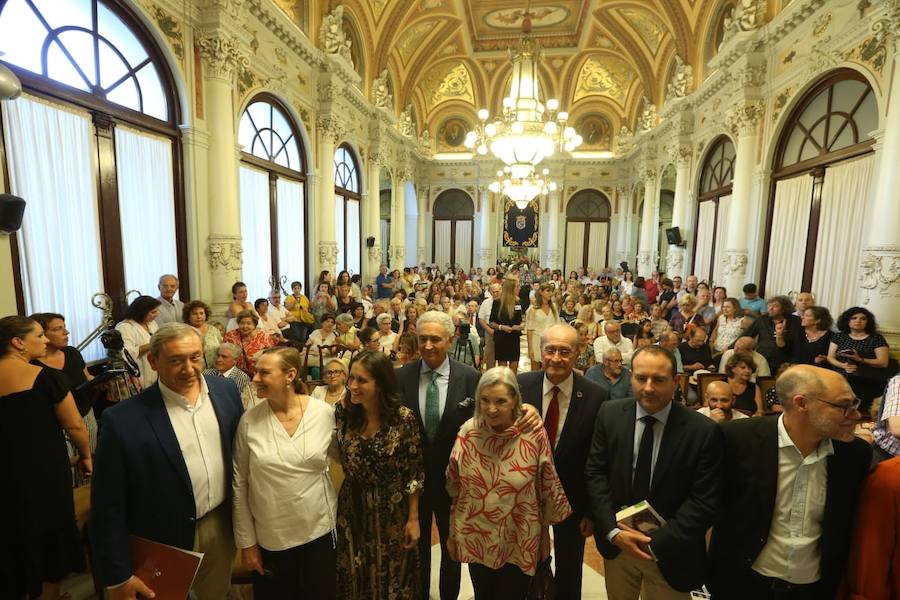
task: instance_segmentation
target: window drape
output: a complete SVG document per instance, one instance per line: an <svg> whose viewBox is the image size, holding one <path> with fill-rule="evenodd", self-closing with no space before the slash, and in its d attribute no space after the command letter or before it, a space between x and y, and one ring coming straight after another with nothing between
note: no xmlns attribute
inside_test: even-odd
<svg viewBox="0 0 900 600"><path fill-rule="evenodd" d="M271 215L268 173L242 165L240 169L240 220L243 254L242 279L248 288L250 302L261 297L267 297L271 287L270 283L272 259L270 219Z"/></svg>
<svg viewBox="0 0 900 600"><path fill-rule="evenodd" d="M347 231L347 235L346 239L347 247L342 250L347 258L346 268L351 275L361 273L360 255L361 251L360 210L360 202L352 199L347 199L346 223ZM398 265L397 268L402 268L402 265Z"/></svg>
<svg viewBox="0 0 900 600"><path fill-rule="evenodd" d="M287 287L293 281L305 282L305 229L303 203L303 183L289 179L279 178L276 185L277 203L278 263L281 272L277 275L286 277Z"/></svg>
<svg viewBox="0 0 900 600"><path fill-rule="evenodd" d="M337 254L336 267L338 272L344 270L344 262L345 258L344 245L344 239L345 231L344 227L345 203L345 198L336 194L335 201L335 237L337 245Z"/></svg>
<svg viewBox="0 0 900 600"><path fill-rule="evenodd" d="M822 191L821 208L812 283L812 290L816 296L817 304L828 307L836 318L843 311L857 303L858 290L857 279L867 206L874 165L874 153L862 158L830 167L826 171ZM897 227L896 223L885 223L884 227Z"/></svg>
<svg viewBox="0 0 900 600"><path fill-rule="evenodd" d="M716 203L713 201L704 201L699 204L699 213L696 231L696 251L693 271L701 280L707 278L710 271L713 247L713 234L715 222L716 208Z"/></svg>
<svg viewBox="0 0 900 600"><path fill-rule="evenodd" d="M115 138L120 220L121 225L126 289L138 291L145 295L156 296L159 277L164 274L177 274L177 254L175 236L175 223L172 144L170 140L118 125L115 131Z"/></svg>
<svg viewBox="0 0 900 600"><path fill-rule="evenodd" d="M101 323L102 313L91 305L92 294L104 291L97 207L95 152L90 116L25 95L14 102L4 102L3 112L11 192L28 201L21 231L17 235L26 312L57 312L65 316L73 345L77 344ZM91 360L105 357L105 352L98 341L84 349L85 358Z"/></svg>
<svg viewBox="0 0 900 600"><path fill-rule="evenodd" d="M776 186L766 280L766 295L771 296L801 291L813 188L813 178L808 173L796 177L778 181Z"/></svg>
<svg viewBox="0 0 900 600"><path fill-rule="evenodd" d="M715 261L713 265L713 280L716 285L724 285L724 277L723 273L726 257L728 224L732 195L720 197L718 207L718 213L716 225L716 231L715 250L710 260ZM705 279L707 271L700 279Z"/></svg>
<svg viewBox="0 0 900 600"><path fill-rule="evenodd" d="M442 271L446 270L447 266L451 259L450 254L450 249L451 221L447 220L436 220L434 223L434 261Z"/></svg>
<svg viewBox="0 0 900 600"><path fill-rule="evenodd" d="M472 236L473 226L473 221L466 221L460 220L456 222L455 258L454 258L457 268L462 268L467 271L471 268L472 256L472 245L473 241Z"/></svg>
<svg viewBox="0 0 900 600"><path fill-rule="evenodd" d="M388 262L389 236L389 221L381 219L380 221L381 247L381 263L386 265Z"/></svg>
<svg viewBox="0 0 900 600"><path fill-rule="evenodd" d="M566 258L565 262L567 274L582 267L584 246L585 226L585 222L567 222L566 233L567 231L566 248Z"/></svg>
<svg viewBox="0 0 900 600"><path fill-rule="evenodd" d="M588 266L598 271L606 267L607 263L606 253L607 249L608 227L608 223L600 222L590 222L588 245Z"/></svg>

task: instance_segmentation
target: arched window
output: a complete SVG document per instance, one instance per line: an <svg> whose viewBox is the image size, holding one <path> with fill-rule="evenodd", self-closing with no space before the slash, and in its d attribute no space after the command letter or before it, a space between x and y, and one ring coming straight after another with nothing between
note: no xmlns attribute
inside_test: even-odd
<svg viewBox="0 0 900 600"><path fill-rule="evenodd" d="M436 198L432 209L433 221L433 235L432 262L437 264L442 270L451 265L468 271L471 267L473 252L473 235L474 205L470 196L461 189L450 189L443 192Z"/></svg>
<svg viewBox="0 0 900 600"><path fill-rule="evenodd" d="M763 279L766 294L771 295L800 291L814 291L819 304L827 306L834 312L847 308L855 302L854 285L834 285L837 281L855 282L864 227L864 216L874 164L873 141L868 135L879 128L877 103L873 90L862 75L850 69L839 69L827 75L807 92L787 117L775 151L766 231Z"/></svg>
<svg viewBox="0 0 900 600"><path fill-rule="evenodd" d="M587 189L579 191L571 197L566 207L565 273L581 268L601 269L607 265L609 238L609 224L611 212L611 205L606 195L595 189Z"/></svg>
<svg viewBox="0 0 900 600"><path fill-rule="evenodd" d="M345 270L352 274L360 273L361 265L361 211L360 204L361 200L358 163L351 149L346 145L341 145L335 153L334 159L336 210L336 235L338 250L337 271Z"/></svg>
<svg viewBox="0 0 900 600"><path fill-rule="evenodd" d="M723 135L714 141L705 159L701 170L694 244L694 257L692 273L711 283L721 281L721 259L725 251L725 241L732 190L732 183L734 171L735 149L731 140ZM734 289L729 293L737 293Z"/></svg>
<svg viewBox="0 0 900 600"><path fill-rule="evenodd" d="M244 111L239 124L238 141L242 147L240 171L240 215L243 246L245 252L243 264L243 280L248 286L252 298L266 297L273 284L283 287L293 281L306 282L306 210L305 179L306 163L297 127L280 101L270 94L261 94L254 98Z"/></svg>
<svg viewBox="0 0 900 600"><path fill-rule="evenodd" d="M128 289L155 296L159 276L168 273L180 275L179 296L189 298L178 104L173 76L155 43L131 8L115 0L72 0L65 2L9 0L0 9L0 38L4 54L1 60L21 78L26 94L14 101L1 103L6 187L29 202L22 229L12 240L18 306L21 313L52 311L64 314L76 345L100 323L101 313L90 304L93 294L103 291L111 297L114 318L120 317ZM86 356L96 359L105 353L98 343L85 349Z"/></svg>

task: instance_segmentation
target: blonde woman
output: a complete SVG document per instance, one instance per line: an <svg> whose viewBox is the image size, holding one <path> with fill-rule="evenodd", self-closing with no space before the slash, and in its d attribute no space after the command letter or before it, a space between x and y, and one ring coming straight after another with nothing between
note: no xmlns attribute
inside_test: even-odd
<svg viewBox="0 0 900 600"><path fill-rule="evenodd" d="M527 339L528 354L531 362L531 371L541 370L542 363L540 341L542 333L549 327L560 322L559 314L553 299L554 288L552 284L546 283L541 285L534 297L534 301L525 313L525 327Z"/></svg>
<svg viewBox="0 0 900 600"><path fill-rule="evenodd" d="M598 324L593 317L594 311L591 305L585 305L578 312L578 318L572 323L582 323L586 329L584 333L586 341L592 344L594 340L598 335L600 330Z"/></svg>
<svg viewBox="0 0 900 600"><path fill-rule="evenodd" d="M517 279L511 277L504 280L501 290L500 302L493 302L489 322L494 331L495 358L499 365L507 366L515 372L517 371L520 354L520 338L523 330L521 305L519 303L519 284Z"/></svg>

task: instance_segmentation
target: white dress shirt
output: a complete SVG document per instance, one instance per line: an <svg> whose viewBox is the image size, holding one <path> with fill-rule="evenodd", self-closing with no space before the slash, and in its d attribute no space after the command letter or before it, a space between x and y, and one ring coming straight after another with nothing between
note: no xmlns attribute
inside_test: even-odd
<svg viewBox="0 0 900 600"><path fill-rule="evenodd" d="M290 437L266 400L242 415L235 438L234 449L233 507L235 540L238 547L245 548L258 544L267 550L278 551L296 547L326 535L335 528L337 498L328 471L328 452L335 426L334 409L323 401L311 397L296 431Z"/></svg>
<svg viewBox="0 0 900 600"><path fill-rule="evenodd" d="M444 361L435 371L440 375L436 380L439 396L439 414L442 418L446 404L449 384L450 369L449 355ZM419 390L419 402L420 414L424 422L426 414L426 399L427 389L431 379L432 370L423 359L421 363Z"/></svg>
<svg viewBox="0 0 900 600"><path fill-rule="evenodd" d="M494 300L492 296L488 296L485 300L483 300L478 311L478 319L487 323L491 322L490 321L490 316Z"/></svg>
<svg viewBox="0 0 900 600"><path fill-rule="evenodd" d="M778 439L778 473L776 497L769 534L767 542L751 567L760 574L798 584L814 583L820 579L820 555L819 544L822 534L822 524L827 493L827 458L835 453L831 439L824 439L815 450L804 458L785 428L783 413L777 420Z"/></svg>
<svg viewBox="0 0 900 600"><path fill-rule="evenodd" d="M157 379L157 374L148 361L149 352L139 355L139 347L149 344L152 334L158 330L158 325L155 319L148 324L149 330L145 329L142 325L130 319L126 319L118 323L115 327L122 335L124 347L136 362L140 371L139 378L142 388L149 388Z"/></svg>
<svg viewBox="0 0 900 600"><path fill-rule="evenodd" d="M201 376L200 381L201 389L195 405L191 405L186 398L168 387L160 381L159 386L165 406L189 474L196 508L196 516L198 520L221 504L226 499L225 480L225 468L219 424L214 410L205 379Z"/></svg>
<svg viewBox="0 0 900 600"><path fill-rule="evenodd" d="M736 409L732 409L732 419L730 420L735 420L749 418L747 415ZM710 418L711 418L711 410L707 405L697 410L698 413Z"/></svg>
<svg viewBox="0 0 900 600"><path fill-rule="evenodd" d="M625 364L630 364L630 359L633 352L633 344L631 340L621 335L618 342L612 343L607 336L602 336L596 338L593 344L596 362L601 365L604 353L608 350L615 348L619 350Z"/></svg>
<svg viewBox="0 0 900 600"><path fill-rule="evenodd" d="M565 422L573 393L574 379L574 375L570 373L569 377L556 386L560 390L557 396L559 408L559 417L558 426L555 438L554 450L558 445ZM543 379L543 386L542 390L543 400L542 404L543 408L543 412L542 416L546 422L546 414L553 397L553 388L555 385L545 375Z"/></svg>

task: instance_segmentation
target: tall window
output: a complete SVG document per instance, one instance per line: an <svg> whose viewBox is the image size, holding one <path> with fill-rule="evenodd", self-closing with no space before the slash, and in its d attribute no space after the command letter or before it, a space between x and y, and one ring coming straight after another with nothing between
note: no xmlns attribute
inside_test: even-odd
<svg viewBox="0 0 900 600"><path fill-rule="evenodd" d="M734 171L735 149L731 140L723 135L713 142L701 169L698 209L694 240L694 259L692 273L709 282L719 282L721 267L720 262L725 253L725 241L732 190L732 183ZM728 292L735 293L734 289Z"/></svg>
<svg viewBox="0 0 900 600"><path fill-rule="evenodd" d="M609 238L609 226L611 207L607 196L598 190L586 189L578 192L569 200L566 210L565 271L568 273L581 267L599 269L607 265Z"/></svg>
<svg viewBox="0 0 900 600"><path fill-rule="evenodd" d="M12 238L17 299L21 313L51 311L64 313L75 345L99 324L102 314L90 304L93 294L105 291L112 299L115 318L119 318L129 289L155 296L158 277L169 272L181 276L180 297L189 297L186 258L178 108L173 77L160 52L133 12L115 0L8 0L0 11L0 46L3 62L19 75L27 92L19 100L2 103L2 131L5 148L5 187L28 202L22 230ZM98 343L85 350L90 359L103 355Z"/></svg>
<svg viewBox="0 0 900 600"><path fill-rule="evenodd" d="M439 265L441 269L449 269L451 265L457 268L470 269L473 255L473 243L474 203L467 193L459 189L450 189L443 192L436 198L432 209L433 221L433 234L432 261Z"/></svg>
<svg viewBox="0 0 900 600"><path fill-rule="evenodd" d="M353 274L360 273L361 259L361 239L360 218L361 214L360 203L361 197L357 163L350 147L343 145L337 149L334 159L336 211L336 237L338 249L337 271L345 270Z"/></svg>
<svg viewBox="0 0 900 600"><path fill-rule="evenodd" d="M306 246L305 159L297 130L280 101L272 95L263 94L255 98L245 110L239 124L238 140L242 148L240 172L240 212L242 244L244 250L243 277L252 298L267 296L272 285L288 284L292 281L306 282Z"/></svg>

